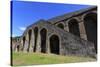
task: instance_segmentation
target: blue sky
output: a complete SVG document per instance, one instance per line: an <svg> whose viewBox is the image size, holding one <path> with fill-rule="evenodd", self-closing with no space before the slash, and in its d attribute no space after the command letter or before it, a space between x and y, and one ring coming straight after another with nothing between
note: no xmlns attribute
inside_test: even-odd
<svg viewBox="0 0 100 67"><path fill-rule="evenodd" d="M51 3L36 2L30 2L26 1L28 2L22 1L13 1L12 6L12 17L11 15L12 19L12 36L18 36L22 35L26 27L30 25L31 24L32 24L40 19L44 19L47 20L53 17L55 17L66 13L73 12L77 10L78 10L89 7L89 5L81 5L69 4L65 4Z"/></svg>

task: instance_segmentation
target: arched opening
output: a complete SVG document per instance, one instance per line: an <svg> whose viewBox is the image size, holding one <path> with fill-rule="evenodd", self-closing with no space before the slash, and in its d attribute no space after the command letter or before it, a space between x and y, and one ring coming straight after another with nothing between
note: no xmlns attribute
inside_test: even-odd
<svg viewBox="0 0 100 67"><path fill-rule="evenodd" d="M94 43L95 49L97 53L97 14L95 13L90 13L88 14L84 17L84 23L87 36L87 40L88 40Z"/></svg>
<svg viewBox="0 0 100 67"><path fill-rule="evenodd" d="M17 48L18 53L19 51L19 49L20 47L18 43Z"/></svg>
<svg viewBox="0 0 100 67"><path fill-rule="evenodd" d="M52 35L50 38L50 52L55 54L59 54L59 37L56 35Z"/></svg>
<svg viewBox="0 0 100 67"><path fill-rule="evenodd" d="M71 19L73 20L70 20L68 24L69 28L69 32L75 35L80 37L79 27L78 22L76 19Z"/></svg>
<svg viewBox="0 0 100 67"><path fill-rule="evenodd" d="M22 50L24 50L25 43L25 39L26 39L24 35L23 40L23 45Z"/></svg>
<svg viewBox="0 0 100 67"><path fill-rule="evenodd" d="M64 25L61 23L60 23L56 25L58 26L58 27L62 29L64 29Z"/></svg>
<svg viewBox="0 0 100 67"><path fill-rule="evenodd" d="M30 44L31 38L32 30L29 30L28 33L29 38L28 47L27 51L29 52Z"/></svg>
<svg viewBox="0 0 100 67"><path fill-rule="evenodd" d="M41 51L42 53L46 53L46 40L47 30L43 28L40 32L41 38Z"/></svg>
<svg viewBox="0 0 100 67"><path fill-rule="evenodd" d="M34 47L33 51L36 52L36 47L37 43L38 31L38 27L35 27L34 30L34 39L35 37Z"/></svg>

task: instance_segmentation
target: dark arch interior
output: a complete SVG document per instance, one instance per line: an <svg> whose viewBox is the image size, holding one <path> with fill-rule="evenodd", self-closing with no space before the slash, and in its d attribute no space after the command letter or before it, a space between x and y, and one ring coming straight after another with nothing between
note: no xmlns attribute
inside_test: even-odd
<svg viewBox="0 0 100 67"><path fill-rule="evenodd" d="M23 38L23 46L22 51L24 49L25 43L25 35Z"/></svg>
<svg viewBox="0 0 100 67"><path fill-rule="evenodd" d="M71 19L73 20L70 20L68 24L69 28L69 32L70 32L75 35L80 37L79 27L78 22L76 19Z"/></svg>
<svg viewBox="0 0 100 67"><path fill-rule="evenodd" d="M30 30L28 31L29 39L29 43L27 51L29 52L30 44L31 38L32 30Z"/></svg>
<svg viewBox="0 0 100 67"><path fill-rule="evenodd" d="M42 53L46 53L46 37L47 33L46 29L42 29L40 32L41 38L41 51Z"/></svg>
<svg viewBox="0 0 100 67"><path fill-rule="evenodd" d="M17 50L19 53L19 50L20 46L18 44L17 46Z"/></svg>
<svg viewBox="0 0 100 67"><path fill-rule="evenodd" d="M97 53L97 14L93 13L90 13L86 15L84 19L84 23L86 31L87 37L87 39L95 44L94 47L95 45L95 49Z"/></svg>
<svg viewBox="0 0 100 67"><path fill-rule="evenodd" d="M50 38L50 49L51 53L58 54L59 54L59 37L56 35L52 35Z"/></svg>
<svg viewBox="0 0 100 67"><path fill-rule="evenodd" d="M38 27L35 27L34 30L34 36L35 38L34 47L33 51L36 52L36 47L37 43L38 31Z"/></svg>
<svg viewBox="0 0 100 67"><path fill-rule="evenodd" d="M60 22L57 26L62 29L64 29L64 25L61 23Z"/></svg>

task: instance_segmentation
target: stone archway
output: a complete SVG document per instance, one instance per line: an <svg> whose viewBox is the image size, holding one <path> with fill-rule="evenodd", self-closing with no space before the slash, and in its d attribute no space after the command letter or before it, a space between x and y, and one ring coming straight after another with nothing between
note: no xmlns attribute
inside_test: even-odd
<svg viewBox="0 0 100 67"><path fill-rule="evenodd" d="M24 35L23 40L23 45L22 50L24 50L25 42L26 39Z"/></svg>
<svg viewBox="0 0 100 67"><path fill-rule="evenodd" d="M55 54L59 54L59 48L60 50L59 45L60 44L59 37L57 35L52 35L50 38L50 52Z"/></svg>
<svg viewBox="0 0 100 67"><path fill-rule="evenodd" d="M19 51L19 49L20 47L18 43L17 48L16 46L18 53Z"/></svg>
<svg viewBox="0 0 100 67"><path fill-rule="evenodd" d="M47 31L44 27L40 32L41 38L41 51L42 53L46 53L46 41Z"/></svg>
<svg viewBox="0 0 100 67"><path fill-rule="evenodd" d="M88 40L94 43L95 45L94 44L95 48L95 49L97 53L97 14L95 13L89 13L85 15L84 18L84 24L87 36L87 40Z"/></svg>
<svg viewBox="0 0 100 67"><path fill-rule="evenodd" d="M36 52L37 41L38 33L38 27L35 27L34 30L34 39L35 37L34 41L35 40L34 44L34 48L33 51Z"/></svg>
<svg viewBox="0 0 100 67"><path fill-rule="evenodd" d="M72 19L68 22L69 32L75 35L80 37L79 27L78 22L76 19Z"/></svg>
<svg viewBox="0 0 100 67"><path fill-rule="evenodd" d="M28 33L29 38L28 47L27 51L29 52L30 47L30 43L32 34L32 30L29 30Z"/></svg>
<svg viewBox="0 0 100 67"><path fill-rule="evenodd" d="M64 29L64 25L61 23L60 23L56 25L58 26L58 27L62 29Z"/></svg>

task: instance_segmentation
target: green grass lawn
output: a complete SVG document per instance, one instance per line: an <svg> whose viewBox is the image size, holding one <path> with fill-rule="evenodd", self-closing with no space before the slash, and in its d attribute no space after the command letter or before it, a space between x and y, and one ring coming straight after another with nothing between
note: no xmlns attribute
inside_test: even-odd
<svg viewBox="0 0 100 67"><path fill-rule="evenodd" d="M59 64L64 63L70 63L81 62L85 62L96 61L96 59L91 58L87 57L83 57L71 56L63 56L51 54L47 54L37 53L23 53L21 52L17 53L19 52L15 52L11 55L14 55L12 56L13 60L12 61L14 66L18 66L21 65L19 66L28 65L34 65L47 64L57 64L61 63Z"/></svg>

